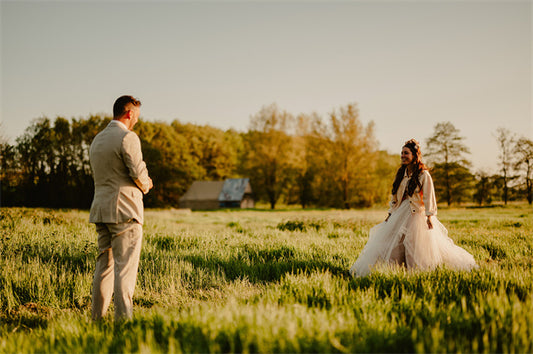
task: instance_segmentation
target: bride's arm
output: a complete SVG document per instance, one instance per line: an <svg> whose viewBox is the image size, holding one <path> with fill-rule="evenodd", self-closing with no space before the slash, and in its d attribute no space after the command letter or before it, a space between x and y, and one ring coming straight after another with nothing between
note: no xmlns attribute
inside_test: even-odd
<svg viewBox="0 0 533 354"><path fill-rule="evenodd" d="M391 199L389 205L390 207L388 211L388 215L385 221L389 221L388 220L391 215L393 209L397 202L395 196L393 195L391 195Z"/></svg>
<svg viewBox="0 0 533 354"><path fill-rule="evenodd" d="M434 188L433 182L431 176L428 171L424 171L422 175L422 181L421 179L422 186L423 200L425 209L425 213L427 217L427 223L429 228L432 229L433 227L431 221L431 216L437 215L437 205Z"/></svg>

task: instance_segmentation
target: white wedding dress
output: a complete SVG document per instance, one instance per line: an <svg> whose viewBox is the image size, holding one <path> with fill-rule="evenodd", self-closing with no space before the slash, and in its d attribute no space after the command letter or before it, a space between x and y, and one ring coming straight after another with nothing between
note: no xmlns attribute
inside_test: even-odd
<svg viewBox="0 0 533 354"><path fill-rule="evenodd" d="M432 229L428 228L427 219L423 209L413 212L409 199L405 199L400 204L391 214L388 220L377 225L370 230L368 241L355 263L350 269L350 273L354 276L366 276L377 266L390 264L403 264L408 269L430 270L442 265L455 270L470 270L477 267L476 263L472 255L462 248L454 244L453 240L449 238L447 230L439 221L436 216L431 216ZM426 191L433 192L432 182Z"/></svg>

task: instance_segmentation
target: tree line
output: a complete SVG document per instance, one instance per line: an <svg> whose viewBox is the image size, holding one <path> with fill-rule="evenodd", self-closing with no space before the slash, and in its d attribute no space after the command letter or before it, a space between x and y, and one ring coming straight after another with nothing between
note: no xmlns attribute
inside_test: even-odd
<svg viewBox="0 0 533 354"><path fill-rule="evenodd" d="M195 180L219 180L242 177L250 178L256 199L267 202L273 210L278 202L306 207L328 207L341 208L366 207L387 202L399 161L398 155L379 150L372 123L362 124L356 104L349 104L334 110L325 118L314 113L293 115L273 104L265 107L251 117L248 130L243 132L174 121L170 123L141 121L134 127L141 140L144 159L156 187L144 198L146 207L178 207L180 198ZM0 136L1 188L1 206L89 208L93 197L93 183L89 160L89 147L96 134L104 128L112 118L107 116L92 115L87 118L41 118L34 120L13 145ZM466 156L470 152L459 132L449 121L436 124L433 134L426 140L425 155L433 176L438 200L449 205L473 201L481 205L502 201L526 199L532 204L533 144L529 139L515 137L510 131L500 128L494 136L501 153L499 161L500 172L492 175L482 171L474 173Z"/></svg>

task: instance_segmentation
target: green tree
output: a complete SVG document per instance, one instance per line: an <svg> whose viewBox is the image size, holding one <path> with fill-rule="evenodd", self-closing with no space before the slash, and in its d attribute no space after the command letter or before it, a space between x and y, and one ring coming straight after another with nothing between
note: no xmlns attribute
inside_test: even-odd
<svg viewBox="0 0 533 354"><path fill-rule="evenodd" d="M517 140L514 149L514 155L516 156L515 169L523 173L522 177L524 181L527 201L531 205L533 201L533 141L529 139L525 138L521 138Z"/></svg>
<svg viewBox="0 0 533 354"><path fill-rule="evenodd" d="M390 193L389 188L396 169L393 162L394 158L386 152L378 152L376 142L373 133L373 123L369 123L365 128L359 119L359 113L355 104L350 104L331 113L325 123L321 117L314 113L310 115L301 114L297 118L295 143L296 149L296 180L295 184L302 207L312 204L319 206L339 207L348 208L355 206L367 206L386 200Z"/></svg>
<svg viewBox="0 0 533 354"><path fill-rule="evenodd" d="M296 117L296 131L294 139L295 156L294 173L294 179L292 186L295 191L292 195L297 195L298 203L304 208L316 203L315 186L315 181L319 174L319 170L322 166L319 166L319 157L324 155L321 153L317 153L321 145L321 134L317 132L320 125L320 117L315 113L309 115L301 114Z"/></svg>
<svg viewBox="0 0 533 354"><path fill-rule="evenodd" d="M449 206L454 202L460 202L467 199L468 194L471 190L471 185L473 180L473 176L469 170L471 163L463 156L470 153L469 149L464 143L465 138L460 135L460 131L450 122L442 122L435 125L433 135L426 140L427 148L426 154L432 163L432 172L435 183L435 188L438 199L444 199Z"/></svg>
<svg viewBox="0 0 533 354"><path fill-rule="evenodd" d="M10 144L8 138L0 133L0 206L7 206L20 205L20 194L18 188L21 179L20 170L16 148L15 146ZM0 123L0 132L3 131L2 123Z"/></svg>
<svg viewBox="0 0 533 354"><path fill-rule="evenodd" d="M292 115L279 109L276 104L263 107L258 113L251 117L249 131L244 137L245 154L243 164L243 169L248 176L250 176L255 193L266 198L273 210L278 200L291 178L295 162L295 154L294 139L289 134L294 119Z"/></svg>
<svg viewBox="0 0 533 354"><path fill-rule="evenodd" d="M206 125L202 126L188 123L182 124L175 120L172 124L177 133L185 137L188 144L188 149L192 158L201 170L198 177L208 180L222 180L230 177L234 177L239 163L238 159L242 151L242 143L240 135L233 131L224 132L223 130Z"/></svg>
<svg viewBox="0 0 533 354"><path fill-rule="evenodd" d="M22 136L17 138L17 152L19 156L22 176L21 187L23 194L24 205L29 206L49 206L50 199L55 197L50 193L49 184L49 177L53 170L53 162L55 158L53 150L53 134L50 120L45 117L33 120L30 126L25 131Z"/></svg>
<svg viewBox="0 0 533 354"><path fill-rule="evenodd" d="M497 192L496 184L497 176L493 176L488 173L484 171L479 171L475 176L474 194L473 195L474 201L478 203L478 205L490 205L493 199Z"/></svg>
<svg viewBox="0 0 533 354"><path fill-rule="evenodd" d="M374 125L371 121L365 128L359 118L359 112L355 104L349 104L345 107L341 107L338 111L333 111L330 115L330 124L329 128L330 148L332 152L329 156L328 166L333 175L333 179L341 193L342 207L347 208L354 206L370 206L374 201L374 197L371 192L373 173L376 167L376 150L377 144L373 133Z"/></svg>
<svg viewBox="0 0 533 354"><path fill-rule="evenodd" d="M377 152L375 171L374 169L371 187L368 192L372 194L372 199L373 203L385 204L389 202L392 190L392 186L396 173L398 169L400 160L398 155L391 154L382 150Z"/></svg>
<svg viewBox="0 0 533 354"><path fill-rule="evenodd" d="M57 117L54 122L52 129L52 149L54 158L50 163L51 172L49 176L49 189L57 196L49 200L52 207L59 207L63 206L74 207L77 202L77 192L76 179L78 171L78 164L74 155L73 137L69 120L62 117Z"/></svg>
<svg viewBox="0 0 533 354"><path fill-rule="evenodd" d="M147 164L147 168L155 186L146 197L145 202L146 206L151 207L177 206L179 201L180 196L184 194L190 184L195 180L203 177L200 169L191 156L187 139L184 135L180 134L171 126L166 123L141 121L136 126L136 131L140 137L144 160Z"/></svg>
<svg viewBox="0 0 533 354"><path fill-rule="evenodd" d="M8 142L4 141L0 143L0 183L1 187L0 194L0 206L6 206L21 205L16 201L17 191L17 187L20 182L20 176L18 172L17 156L15 146L10 145Z"/></svg>
<svg viewBox="0 0 533 354"><path fill-rule="evenodd" d="M498 147L500 151L499 159L499 163L501 170L501 179L503 183L503 199L505 204L507 204L509 197L509 182L516 178L513 176L511 176L513 162L512 160L513 156L512 152L515 141L514 135L507 129L502 127L500 127L496 130L495 137L498 143Z"/></svg>

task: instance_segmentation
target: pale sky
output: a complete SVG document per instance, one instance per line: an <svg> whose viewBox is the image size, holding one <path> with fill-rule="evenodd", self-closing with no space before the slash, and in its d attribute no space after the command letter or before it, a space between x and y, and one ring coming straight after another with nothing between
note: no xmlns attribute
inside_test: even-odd
<svg viewBox="0 0 533 354"><path fill-rule="evenodd" d="M317 112L325 118L331 110L357 102L363 123L374 121L380 148L397 154L405 140L415 137L424 144L437 122L450 121L459 129L472 153L469 157L476 170L496 171L498 152L494 134L498 127L504 127L519 135L533 139L532 98L532 5L530 1L285 1L264 2L258 1L158 1L1 1L1 108L2 134L15 141L35 117L86 117L93 113L111 114L114 100L120 95L130 94L142 100L141 117L146 120L170 122L174 120L243 131L248 129L250 116L272 103L293 114Z"/></svg>

